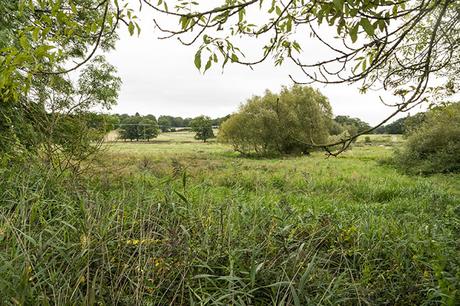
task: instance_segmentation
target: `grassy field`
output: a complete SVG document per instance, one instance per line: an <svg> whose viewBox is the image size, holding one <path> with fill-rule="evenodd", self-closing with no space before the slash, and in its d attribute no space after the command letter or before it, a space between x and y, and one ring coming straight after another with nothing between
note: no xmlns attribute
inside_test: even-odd
<svg viewBox="0 0 460 306"><path fill-rule="evenodd" d="M460 271L460 175L440 175L425 177L403 175L380 160L390 156L394 147L402 141L400 137L372 136L370 145L360 139L356 147L337 158L326 158L320 151L308 157L260 158L243 158L226 146L214 142L201 143L193 139L193 133L165 133L153 143L111 143L106 145L91 173L77 183L73 177L43 178L30 169L22 169L22 176L2 173L2 221L0 229L0 259L5 263L0 272L0 301L6 304L31 304L37 303L66 304L82 303L108 305L120 304L191 305L428 305L436 304L456 305L460 299L459 285Z"/></svg>

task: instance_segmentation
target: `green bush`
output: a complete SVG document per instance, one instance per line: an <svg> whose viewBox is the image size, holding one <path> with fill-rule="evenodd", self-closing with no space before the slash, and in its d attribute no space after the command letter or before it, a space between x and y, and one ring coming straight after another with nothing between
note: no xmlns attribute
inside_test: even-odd
<svg viewBox="0 0 460 306"><path fill-rule="evenodd" d="M399 167L410 173L419 173L423 174L456 172L460 172L460 103L455 103L446 107L438 108L432 110L426 113L426 118L418 129L413 129L409 134L406 142L402 149L396 152L394 160Z"/></svg>

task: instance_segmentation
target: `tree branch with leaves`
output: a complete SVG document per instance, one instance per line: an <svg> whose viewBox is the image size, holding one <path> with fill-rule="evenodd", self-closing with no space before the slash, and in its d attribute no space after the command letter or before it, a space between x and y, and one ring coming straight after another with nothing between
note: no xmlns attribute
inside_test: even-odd
<svg viewBox="0 0 460 306"><path fill-rule="evenodd" d="M195 66L204 72L220 62L224 68L229 62L251 67L271 59L278 66L289 60L297 66L303 78L290 77L295 83L302 84L320 83L325 84L345 84L358 83L362 92L382 88L393 93L396 97L394 102L381 101L395 110L376 126L334 143L307 143L313 147L323 147L329 155L337 155L347 149L354 139L365 133L369 133L389 121L401 112L406 112L423 103L432 103L440 96L455 94L460 67L460 4L453 0L381 1L359 0L343 0L321 1L312 0L268 1L227 0L216 6L210 8L202 1L158 1L154 5L152 1L142 0L159 14L155 22L160 31L164 33L163 39L176 38L185 45L198 44L195 59ZM327 51L329 58L311 62L299 37L307 35L321 44ZM241 46L245 40L261 42L259 57L251 58ZM162 26L160 20L166 16L178 19L178 27L173 29ZM329 148L341 145L341 149L334 151Z"/></svg>

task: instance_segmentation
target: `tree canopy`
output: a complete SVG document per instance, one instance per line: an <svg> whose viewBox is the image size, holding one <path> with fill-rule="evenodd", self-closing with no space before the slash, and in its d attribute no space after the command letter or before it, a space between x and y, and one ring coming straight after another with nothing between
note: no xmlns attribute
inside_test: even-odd
<svg viewBox="0 0 460 306"><path fill-rule="evenodd" d="M342 129L347 131L350 135L355 135L355 134L364 132L370 129L371 128L369 124L365 122L358 118L352 118L348 116L341 115L334 117L334 121L339 124L342 128Z"/></svg>
<svg viewBox="0 0 460 306"><path fill-rule="evenodd" d="M195 138L201 140L205 142L209 139L215 137L213 132L212 125L212 120L210 117L201 115L195 118L190 122L190 125L193 131L196 133Z"/></svg>
<svg viewBox="0 0 460 306"><path fill-rule="evenodd" d="M263 97L256 96L249 99L245 104L241 106L239 111L221 124L221 129L219 133L219 139L223 142L230 143L238 151L246 154L253 152L261 154L271 154L308 153L312 148L311 144L328 142L329 130L332 120L332 111L328 99L318 91L311 88L296 85L291 88L286 87L278 94L267 91Z"/></svg>
<svg viewBox="0 0 460 306"><path fill-rule="evenodd" d="M105 61L104 57L95 53L97 49L108 50L112 48L117 37L115 30L118 25L111 23L124 14L107 0L97 4L88 0L64 1L0 0L0 137L1 141L0 150L4 157L15 156L19 153L45 147L48 156L62 153L74 155L68 159L79 159L87 155L82 152L74 154L84 148L89 150L95 142L94 134L87 132L88 120L87 112L95 107L106 110L116 103L121 81L116 75L116 69ZM69 76L72 71L77 72L77 76Z"/></svg>
<svg viewBox="0 0 460 306"><path fill-rule="evenodd" d="M124 115L119 116L122 118L118 125L119 137L124 140L130 139L131 141L136 140L136 141L143 140L148 140L155 138L159 135L160 131L156 118L152 115L141 116L140 114L136 113L134 116Z"/></svg>
<svg viewBox="0 0 460 306"><path fill-rule="evenodd" d="M205 71L219 61L224 65L230 62L253 66L273 57L276 65L288 60L297 65L305 77L294 81L301 82L340 83L361 82L362 90L382 86L400 96L403 99L390 104L397 109L385 122L399 112L408 110L433 95L450 94L456 90L454 84L458 78L460 53L458 41L460 37L459 10L459 1L449 0L384 1L354 0L320 1L295 0L285 1L237 0L208 5L203 1L186 2L180 1L174 6L159 7L152 4L148 5L161 14L173 16L179 19L178 29L162 27L158 18L157 24L167 37L177 37L185 45L200 44L195 57L196 66ZM323 60L308 62L309 58L300 39L300 33L307 34L326 48L328 57ZM241 38L260 41L261 47L260 56L251 58L246 54L254 53L240 48ZM439 78L443 84L439 87L429 81ZM328 35L327 27L331 27L335 35Z"/></svg>

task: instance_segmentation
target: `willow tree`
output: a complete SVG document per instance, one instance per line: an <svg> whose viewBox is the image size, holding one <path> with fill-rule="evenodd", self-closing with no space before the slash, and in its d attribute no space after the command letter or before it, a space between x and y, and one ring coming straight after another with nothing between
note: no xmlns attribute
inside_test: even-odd
<svg viewBox="0 0 460 306"><path fill-rule="evenodd" d="M267 91L263 97L255 96L250 99L234 114L221 125L219 136L220 141L231 144L235 150L245 154L254 152L260 154L274 154L309 153L313 147L308 143L319 143L327 141L332 120L332 111L328 99L318 91L306 86L295 85L291 88L286 87L278 94Z"/></svg>

